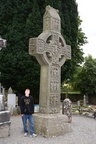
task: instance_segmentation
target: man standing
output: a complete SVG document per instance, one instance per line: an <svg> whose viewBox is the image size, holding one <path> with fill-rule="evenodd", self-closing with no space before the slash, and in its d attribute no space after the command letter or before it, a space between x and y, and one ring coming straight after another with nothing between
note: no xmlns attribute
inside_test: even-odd
<svg viewBox="0 0 96 144"><path fill-rule="evenodd" d="M34 101L32 96L30 96L30 89L26 89L25 92L25 96L22 97L20 103L21 114L23 123L24 131L24 136L27 136L28 135L27 120L28 118L30 125L30 137L36 137L37 136L34 132L34 122L32 114L34 113Z"/></svg>

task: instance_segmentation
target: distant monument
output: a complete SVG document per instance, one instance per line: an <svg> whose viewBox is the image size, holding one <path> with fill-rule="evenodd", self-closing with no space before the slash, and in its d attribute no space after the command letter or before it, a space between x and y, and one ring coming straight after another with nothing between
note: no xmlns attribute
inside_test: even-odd
<svg viewBox="0 0 96 144"><path fill-rule="evenodd" d="M1 35L0 38L0 50L1 50L3 46L3 48L6 47L6 40L4 39L2 39ZM3 88L1 85L1 82L0 85L0 95L4 89ZM1 71L0 74L1 76Z"/></svg>
<svg viewBox="0 0 96 144"><path fill-rule="evenodd" d="M10 135L10 122L11 124L10 119L10 112L9 111L5 111L5 108L4 103L5 99L3 98L5 98L4 93L4 87L2 92L2 94L0 90L0 138L2 138L6 137ZM1 51L2 47L6 47L6 40L1 38L1 35L0 37L0 49ZM1 83L0 85L1 87Z"/></svg>
<svg viewBox="0 0 96 144"><path fill-rule="evenodd" d="M61 20L57 10L51 7L52 6L47 6L46 9L46 11L44 15L43 26L43 32L36 38L30 38L29 43L29 54L36 57L36 58L38 62L41 66L40 85L40 89L39 106L39 114L35 114L34 116L35 124L35 132L43 135L46 137L61 135L68 131L69 131L68 121L66 116L60 114L60 95L61 89L60 91L61 77L61 67L65 62L66 60L71 59L71 46L67 45L64 39L61 34Z"/></svg>

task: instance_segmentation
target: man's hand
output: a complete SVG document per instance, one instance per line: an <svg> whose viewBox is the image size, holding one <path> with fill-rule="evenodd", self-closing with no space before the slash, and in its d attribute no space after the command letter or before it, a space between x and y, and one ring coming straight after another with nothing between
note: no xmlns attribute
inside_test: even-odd
<svg viewBox="0 0 96 144"><path fill-rule="evenodd" d="M21 114L22 118L24 115L25 114Z"/></svg>

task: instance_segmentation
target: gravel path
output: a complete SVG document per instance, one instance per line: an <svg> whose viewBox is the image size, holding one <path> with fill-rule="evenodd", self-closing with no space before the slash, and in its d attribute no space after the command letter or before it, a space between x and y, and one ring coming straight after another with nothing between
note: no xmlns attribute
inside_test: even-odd
<svg viewBox="0 0 96 144"><path fill-rule="evenodd" d="M11 116L11 136L7 138L1 138L0 140L0 144L96 144L96 120L92 118L86 117L85 116L73 115L72 124L71 123L72 127L71 125L72 129L72 132L70 133L68 133L63 136L54 137L52 138L48 138L48 139L40 136L34 137L36 138L25 137L23 136L22 125L21 117L19 116Z"/></svg>

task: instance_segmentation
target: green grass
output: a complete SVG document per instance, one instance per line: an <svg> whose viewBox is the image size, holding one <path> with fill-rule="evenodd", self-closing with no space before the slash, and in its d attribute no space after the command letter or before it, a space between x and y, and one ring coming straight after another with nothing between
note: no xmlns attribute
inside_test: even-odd
<svg viewBox="0 0 96 144"><path fill-rule="evenodd" d="M80 92L68 92L68 94L80 94ZM65 94L67 93L65 92L61 92Z"/></svg>
<svg viewBox="0 0 96 144"><path fill-rule="evenodd" d="M81 107L77 106L72 106L72 108L78 108L76 109L80 108L82 109L83 108L87 108L89 106L87 105L85 106L79 106Z"/></svg>

